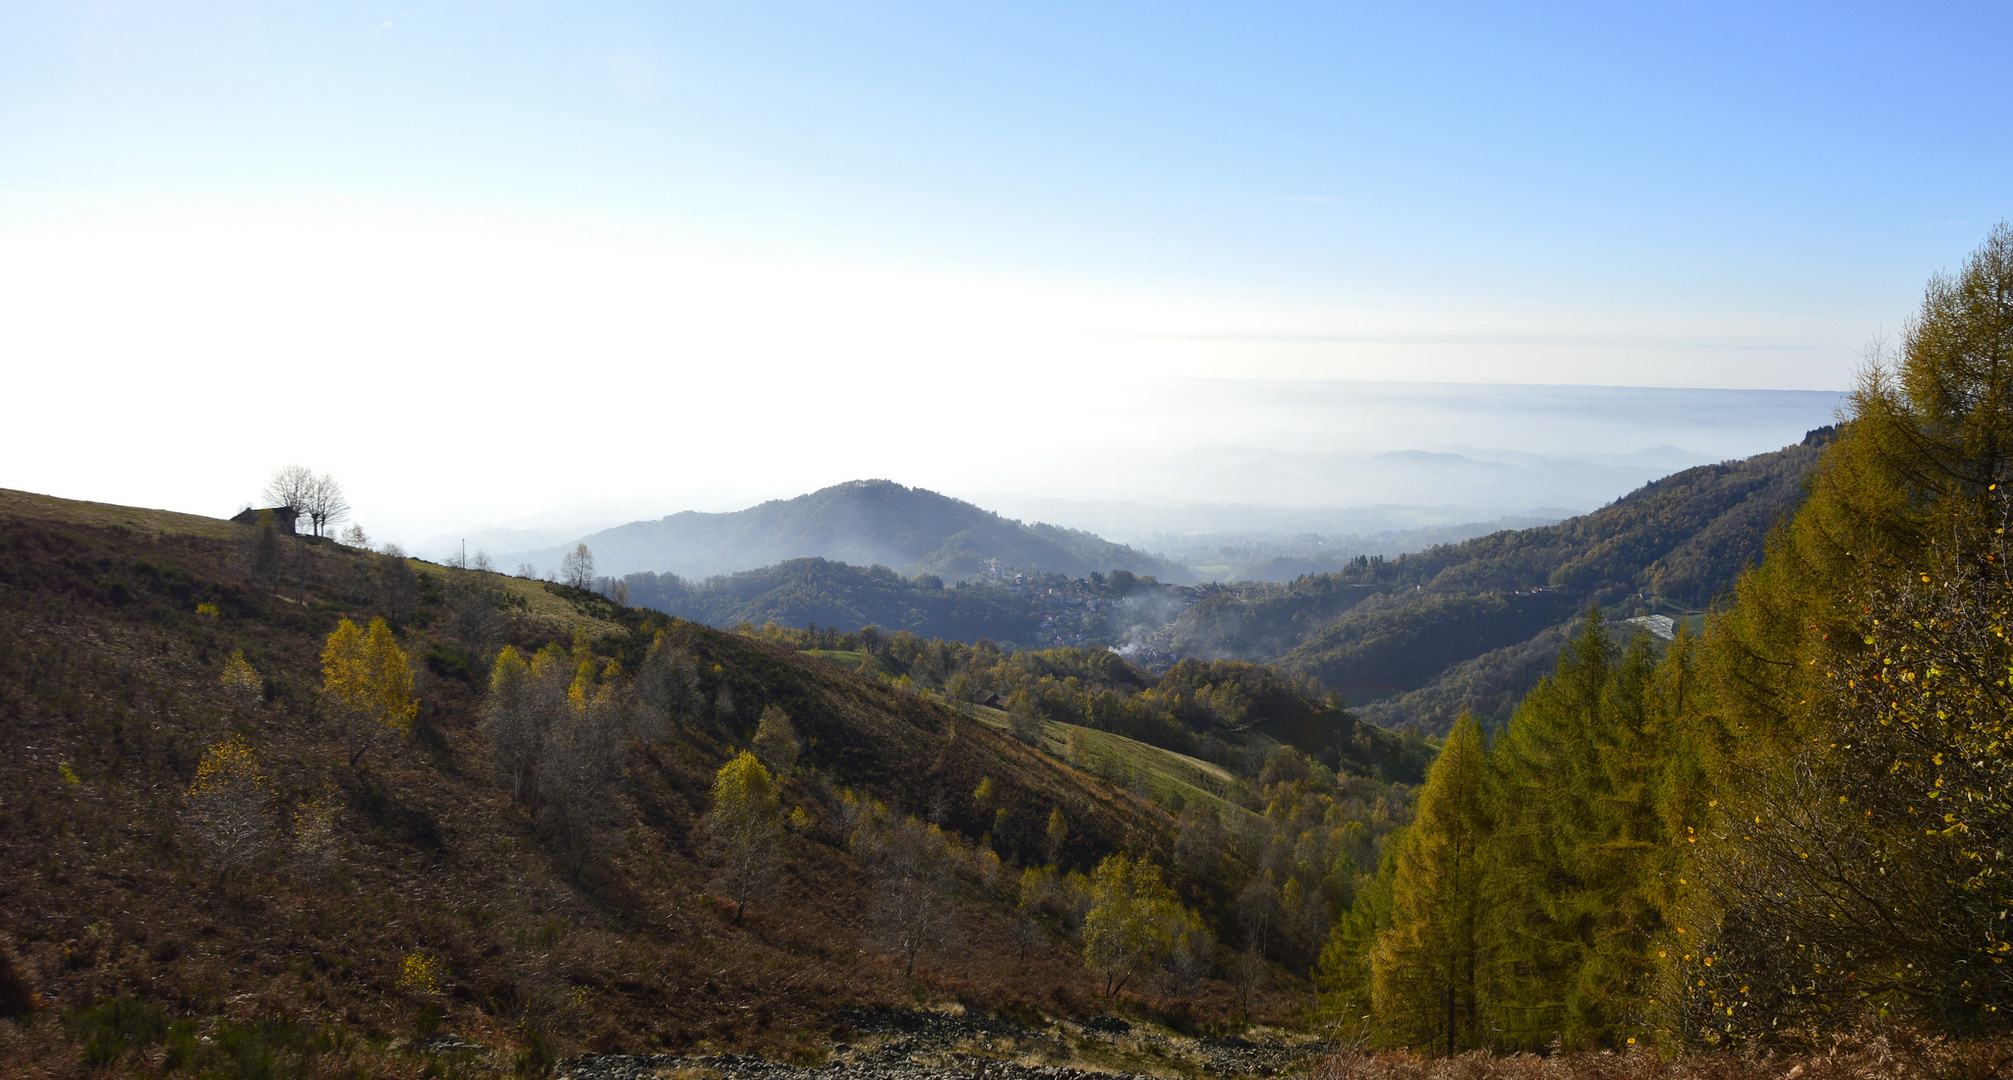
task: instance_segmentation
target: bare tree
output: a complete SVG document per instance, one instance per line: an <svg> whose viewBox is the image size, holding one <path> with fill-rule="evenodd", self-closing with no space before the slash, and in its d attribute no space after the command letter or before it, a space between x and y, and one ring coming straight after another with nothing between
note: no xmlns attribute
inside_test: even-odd
<svg viewBox="0 0 2013 1080"><path fill-rule="evenodd" d="M585 590L590 589L595 581L593 553L585 543L579 543L574 550L566 555L562 561L561 573L563 582L570 587Z"/></svg>
<svg viewBox="0 0 2013 1080"><path fill-rule="evenodd" d="M474 653L483 654L502 637L509 623L504 610L504 593L483 579L455 578L446 583L444 590L446 597L446 619L441 626L447 635Z"/></svg>
<svg viewBox="0 0 2013 1080"><path fill-rule="evenodd" d="M341 486L331 475L325 473L312 479L305 492L305 503L297 508L309 518L315 536L321 537L337 523L347 518L351 509L344 496Z"/></svg>
<svg viewBox="0 0 2013 1080"><path fill-rule="evenodd" d="M282 467L273 473L262 493L263 498L272 506L293 508L299 516L306 516L317 479L312 470L305 466L296 464Z"/></svg>
<svg viewBox="0 0 2013 1080"><path fill-rule="evenodd" d="M327 878L339 861L342 849L338 830L339 794L332 782L327 782L321 794L297 805L293 817L292 861L295 873L308 882L318 882Z"/></svg>
<svg viewBox="0 0 2013 1080"><path fill-rule="evenodd" d="M697 666L688 650L664 636L651 644L635 680L635 690L646 711L658 715L665 726L694 718L704 710L706 701ZM643 735L645 742L656 741L650 732Z"/></svg>
<svg viewBox="0 0 2013 1080"><path fill-rule="evenodd" d="M564 715L551 726L538 759L539 817L572 873L580 874L597 839L613 822L622 764L627 696L622 688L604 684L592 695L569 699Z"/></svg>
<svg viewBox="0 0 2013 1080"><path fill-rule="evenodd" d="M481 728L492 744L494 763L500 777L512 790L513 800L530 810L537 808L537 773L550 726L564 706L564 691L554 669L565 663L550 653L528 664L515 648L506 647L499 653L493 665Z"/></svg>
<svg viewBox="0 0 2013 1080"><path fill-rule="evenodd" d="M1021 908L1009 929L1009 941L1013 946L1019 959L1025 961L1032 952L1047 945L1050 939L1049 933L1032 911Z"/></svg>
<svg viewBox="0 0 2013 1080"><path fill-rule="evenodd" d="M394 544L386 544L385 555L374 559L373 592L380 611L397 623L409 620L417 611L421 594L418 580L407 561Z"/></svg>
<svg viewBox="0 0 2013 1080"><path fill-rule="evenodd" d="M869 943L905 962L904 977L912 977L917 958L922 952L946 953L954 943L957 925L949 894L950 863L941 831L911 818L892 823L862 848L879 871L882 879L869 914Z"/></svg>
<svg viewBox="0 0 2013 1080"><path fill-rule="evenodd" d="M248 865L263 856L271 844L276 823L272 810L273 791L255 753L242 735L234 734L209 749L184 797L188 820L202 846L226 877L231 870Z"/></svg>
<svg viewBox="0 0 2013 1080"><path fill-rule="evenodd" d="M227 660L220 682L232 703L242 711L249 712L257 709L264 702L264 683L258 673L244 657L243 650L239 649Z"/></svg>
<svg viewBox="0 0 2013 1080"><path fill-rule="evenodd" d="M1181 929L1175 936L1159 981L1163 990L1175 996L1185 996L1193 991L1214 966L1215 956L1215 941L1206 928L1198 922Z"/></svg>

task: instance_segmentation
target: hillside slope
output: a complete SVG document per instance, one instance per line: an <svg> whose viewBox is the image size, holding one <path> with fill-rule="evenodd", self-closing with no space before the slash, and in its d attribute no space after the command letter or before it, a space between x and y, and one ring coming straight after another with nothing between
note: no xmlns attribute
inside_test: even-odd
<svg viewBox="0 0 2013 1080"><path fill-rule="evenodd" d="M952 581L985 576L992 560L1005 570L1082 576L1114 569L1167 576L1183 572L1153 557L1086 533L1043 524L1025 525L944 495L880 479L840 484L788 500L776 500L731 513L681 512L656 521L633 522L584 537L600 573L615 576L646 571L698 578L735 573L812 556L859 566L884 565L909 576L932 574ZM571 544L522 555L536 566L555 568Z"/></svg>
<svg viewBox="0 0 2013 1080"><path fill-rule="evenodd" d="M0 739L0 958L26 975L49 1020L7 1029L1 1051L17 1060L78 1060L52 1017L125 994L208 1026L210 1055L231 1039L310 1030L373 1074L417 1072L416 1058L384 1058L386 1040L445 1031L508 1055L669 1048L792 1050L823 1039L838 1009L926 998L1092 1012L1096 984L1066 943L1012 938L1013 880L962 874L955 893L963 950L921 963L912 984L892 960L863 946L875 878L847 849L843 789L938 820L967 850L984 833L1007 859L1027 863L1045 854L1047 818L1060 808L1069 826L1057 852L1066 869L1119 849L1165 852L1175 821L1144 799L1002 736L985 723L797 652L537 583L417 564L324 544L290 544L280 564L259 567L250 529L215 521L0 492ZM605 681L671 655L693 682L659 734L627 743L606 821L573 847L497 782L479 722L482 657L505 642L526 649L571 641ZM699 824L715 769L748 740L768 705L793 717L805 752L782 786L786 806L803 808L779 889L738 923L714 896ZM388 615L419 670L420 711L410 736L355 763L316 705L321 644L340 619ZM264 855L226 874L197 842L183 795L207 749L235 733L247 740L268 776L276 826ZM328 792L341 849L326 877L301 863L292 814ZM263 678L255 703L230 697L219 674L238 651ZM1185 1007L1228 1013L1230 989L1212 980ZM258 1029L261 1017L304 1026Z"/></svg>
<svg viewBox="0 0 2013 1080"><path fill-rule="evenodd" d="M1805 474L1831 436L1829 428L1812 432L1796 446L1738 461L1689 469L1647 485L1598 511L1547 527L1497 533L1391 560L1363 559L1339 572L1298 579L1283 587L1252 587L1210 598L1183 614L1171 638L1182 654L1276 662L1285 670L1318 678L1380 723L1436 732L1446 730L1463 707L1497 719L1550 666L1565 624L1596 604L1617 616L1702 609L1715 601L1747 564L1759 560L1769 527L1798 504Z"/></svg>

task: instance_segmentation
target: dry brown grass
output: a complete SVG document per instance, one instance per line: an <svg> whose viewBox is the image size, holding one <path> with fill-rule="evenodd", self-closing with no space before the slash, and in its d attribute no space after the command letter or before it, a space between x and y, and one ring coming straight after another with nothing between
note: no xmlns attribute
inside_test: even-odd
<svg viewBox="0 0 2013 1080"><path fill-rule="evenodd" d="M45 1011L24 1026L0 1019L0 1059L24 1075L76 1075L76 1049L54 1029L52 1016L121 995L139 996L187 1019L292 1017L363 1040L344 1053L385 1058L366 1074L399 1075L412 1063L397 1050L430 1005L453 1035L513 1054L544 1029L552 1052L739 1050L783 1054L826 1039L838 1008L958 1000L980 1009L1014 1002L1058 1016L1105 1011L1078 959L1059 944L1021 958L1009 936L1008 896L968 886L960 898L965 950L903 981L899 967L862 948L859 922L872 886L855 861L818 829L794 838L782 895L737 926L709 896L691 839L712 771L749 733L711 721L682 728L668 745L631 756L625 817L580 875L567 874L548 854L536 827L489 778L474 685L446 675L426 675L415 739L354 769L313 711L320 642L340 617L368 617L362 601L325 591L298 605L242 584L229 523L0 492L0 928L32 971ZM783 703L808 745L805 763L909 811L940 810L948 826L974 836L994 822L966 798L984 775L1032 838L1056 802L1072 817L1071 861L1080 865L1117 845L1148 843L1159 826L1140 800L921 700L778 648L685 624L674 627L710 677L731 682L749 728L765 700ZM299 877L282 857L223 881L181 829L181 797L203 748L235 729L247 734L289 804L337 783L346 856L331 879ZM218 680L224 661L239 648L271 683L273 700L242 712ZM399 987L399 963L415 951L439 958L446 974L438 993L421 997ZM1187 1007L1204 1020L1232 1015L1229 987L1211 984ZM523 647L563 633L564 622L532 617L513 630ZM808 772L788 782L789 799L817 810L822 790ZM1284 1020L1300 1003L1283 993L1264 1002L1261 1016ZM573 614L617 637L628 630L588 605ZM559 601L539 585L510 583L533 599ZM424 653L428 631L414 627L408 647Z"/></svg>

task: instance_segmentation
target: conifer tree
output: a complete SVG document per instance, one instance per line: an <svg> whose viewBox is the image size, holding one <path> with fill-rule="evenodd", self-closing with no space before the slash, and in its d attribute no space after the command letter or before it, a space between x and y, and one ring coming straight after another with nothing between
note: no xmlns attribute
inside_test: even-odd
<svg viewBox="0 0 2013 1080"><path fill-rule="evenodd" d="M1712 622L1703 649L1707 695L1695 710L1688 738L1721 749L1710 757L1709 820L1687 825L1689 893L1677 899L1683 922L1668 934L1661 1006L1676 1037L1695 1040L1823 1027L1866 1006L1867 999L1951 1030L2013 1024L2013 995L1997 986L2005 957L1974 952L1998 947L2000 913L2012 907L1992 886L1972 887L1970 871L2013 849L2013 827L1992 820L2000 799L1989 782L1960 796L1958 771L1986 768L2002 754L1995 732L2007 710L2003 704L1972 707L2001 692L1995 629L2002 487L2013 477L2013 227L2001 223L1955 274L1931 279L1919 314L1904 331L1898 356L1877 351L1795 517L1772 536L1761 565L1738 583L1735 605Z"/></svg>
<svg viewBox="0 0 2013 1080"><path fill-rule="evenodd" d="M1483 1045L1481 981L1486 961L1482 921L1482 850L1488 827L1484 812L1485 759L1481 730L1471 716L1462 714L1420 790L1416 818L1400 842L1392 885L1391 925L1380 933L1370 958L1372 1001L1381 1028L1397 1042L1422 1050L1443 1050L1447 1053Z"/></svg>
<svg viewBox="0 0 2013 1080"><path fill-rule="evenodd" d="M1391 926L1394 883L1402 832L1386 842L1376 874L1356 892L1350 907L1336 922L1318 959L1313 978L1318 995L1317 1015L1322 1026L1335 1033L1365 1036L1374 1026L1372 1008L1372 972L1370 958L1380 934Z"/></svg>
<svg viewBox="0 0 2013 1080"><path fill-rule="evenodd" d="M1648 954L1661 923L1659 875L1666 861L1664 786L1670 728L1654 651L1641 633L1618 652L1597 610L1561 657L1556 671L1524 698L1491 757L1494 832L1488 852L1491 935L1496 950L1488 981L1492 1024L1507 1044L1536 1050L1558 1039L1568 1046L1608 1046L1639 1036L1637 1016L1651 966Z"/></svg>

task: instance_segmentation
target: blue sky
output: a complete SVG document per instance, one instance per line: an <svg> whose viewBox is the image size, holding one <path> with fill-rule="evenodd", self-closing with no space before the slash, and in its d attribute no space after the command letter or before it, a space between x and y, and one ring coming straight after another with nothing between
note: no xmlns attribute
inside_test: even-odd
<svg viewBox="0 0 2013 1080"><path fill-rule="evenodd" d="M1019 384L1076 384L1103 394L1164 377L1510 382L1840 390L1869 335L1901 325L1930 273L1953 267L2013 205L2013 9L2005 5L1480 5L223 3L16 4L0 10L0 276L14 286L0 347L26 369L103 369L138 439L191 382L230 387L275 360L288 371L348 364L437 394L473 378L493 425L539 422L495 388L561 384L620 400L731 402L685 420L710 438L814 428L818 447L940 400L1032 401ZM653 487L650 497L692 502L795 490L796 445L717 484ZM392 474L312 423L275 450L370 476L388 506L410 500ZM473 428L418 434L421 415L393 410L373 436L402 430L427 454L486 440ZM898 473L904 440L873 436L828 469ZM93 486L110 476L109 459L12 478L5 486ZM565 438L610 438L606 425L558 423ZM1031 429L1050 444L1091 422ZM184 486L155 501L223 498ZM487 513L510 509L499 490L477 500ZM147 380L165 366L196 380Z"/></svg>

